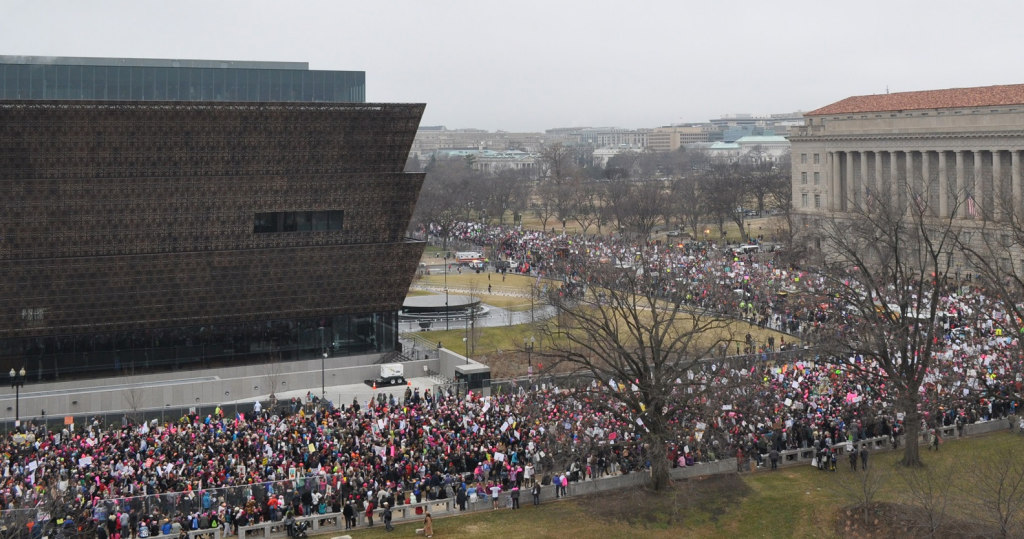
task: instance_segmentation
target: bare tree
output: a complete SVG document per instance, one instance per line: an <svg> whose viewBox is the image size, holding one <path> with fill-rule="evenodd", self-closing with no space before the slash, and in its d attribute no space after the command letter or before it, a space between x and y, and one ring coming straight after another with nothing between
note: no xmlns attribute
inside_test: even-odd
<svg viewBox="0 0 1024 539"><path fill-rule="evenodd" d="M779 160L770 159L762 153L758 153L749 156L743 165L743 170L746 177L745 187L748 195L753 197L756 202L758 214L763 215L766 209L767 205L771 203L774 195L784 189L792 190L789 178L791 166L788 154Z"/></svg>
<svg viewBox="0 0 1024 539"><path fill-rule="evenodd" d="M581 228L582 234L587 234L589 228L598 222L600 218L600 214L598 208L599 201L598 191L594 182L588 181L584 181L576 184L575 202L573 213L573 219Z"/></svg>
<svg viewBox="0 0 1024 539"><path fill-rule="evenodd" d="M833 355L862 383L877 388L883 385L890 396L895 398L895 413L903 415L906 433L902 465L921 466L919 449L921 388L935 363L942 330L940 315L950 288L949 279L952 269L950 251L954 248L958 230L952 219L932 218L925 198L910 190L904 197L885 192L861 205L849 200L848 211L822 223L824 260L823 273L827 297L838 299L837 304L849 306L848 317L834 316L824 328L820 345L824 351ZM864 361L847 362L847 358L860 358Z"/></svg>
<svg viewBox="0 0 1024 539"><path fill-rule="evenodd" d="M889 477L889 473L876 464L875 464L852 476L845 474L837 475L835 481L835 490L854 504L855 508L860 511L864 524L869 524L871 520L871 509L879 494L886 484Z"/></svg>
<svg viewBox="0 0 1024 539"><path fill-rule="evenodd" d="M137 424L142 420L141 407L144 401L144 392L143 388L137 387L130 387L122 392L122 395L127 411L125 415L129 423L133 425ZM129 385L131 384L127 376L123 376L122 380L124 384Z"/></svg>
<svg viewBox="0 0 1024 539"><path fill-rule="evenodd" d="M647 181L642 183L632 184L627 191L627 195L624 201L624 209L625 219L628 228L636 233L638 237L645 238L649 236L654 227L666 212L667 202L666 192L661 181Z"/></svg>
<svg viewBox="0 0 1024 539"><path fill-rule="evenodd" d="M973 469L974 479L973 483L974 489L970 498L973 502L975 514L982 520L992 525L999 537L1024 537L1024 461L1020 452L1015 448L1008 448L996 458L989 458L977 463L977 468Z"/></svg>
<svg viewBox="0 0 1024 539"><path fill-rule="evenodd" d="M736 163L712 162L700 176L700 192L702 196L702 202L707 214L715 220L721 234L725 235L724 224L730 220L736 223L741 233L744 229L744 215L737 209L741 207L745 197L742 182L742 174L741 167Z"/></svg>
<svg viewBox="0 0 1024 539"><path fill-rule="evenodd" d="M914 519L907 524L922 531L926 537L936 537L946 520L951 504L955 502L955 497L957 493L953 491L953 487L961 470L956 465L945 465L941 467L913 468L904 468L899 470L897 475L905 487L904 491L907 502L921 509L921 519Z"/></svg>
<svg viewBox="0 0 1024 539"><path fill-rule="evenodd" d="M497 217L499 224L503 224L504 214L510 210L515 211L516 207L521 207L521 200L525 198L528 191L528 179L524 171L509 169L501 171L492 177L484 178L481 184L483 190L482 197L483 207L492 218Z"/></svg>
<svg viewBox="0 0 1024 539"><path fill-rule="evenodd" d="M687 174L673 181L671 187L669 200L670 206L679 217L681 222L689 229L693 238L700 237L701 222L705 213L703 203L703 199L700 193L697 176L693 174Z"/></svg>
<svg viewBox="0 0 1024 539"><path fill-rule="evenodd" d="M539 184L536 190L536 195L534 198L531 206L538 219L541 219L542 229L546 230L547 224L551 218L555 216L557 209L555 202L559 186L549 182Z"/></svg>
<svg viewBox="0 0 1024 539"><path fill-rule="evenodd" d="M718 386L688 375L700 368L700 361L733 337L731 321L712 311L686 307L680 302L670 301L658 295L660 274L648 271L622 270L606 265L580 269L583 282L590 283L585 289L571 286L549 291L549 301L562 316L562 335L556 335L559 329L546 324L539 331L549 344L541 354L554 369L580 370L602 383L596 387L586 386L580 390L607 413L644 429L651 471L651 487L657 490L669 487L669 464L666 457L666 442L675 438L679 420L696 407L705 407L707 394ZM680 296L706 289L703 275L695 272L691 275L680 275ZM641 267L647 267L646 261L641 260Z"/></svg>
<svg viewBox="0 0 1024 539"><path fill-rule="evenodd" d="M574 173L575 168L573 152L571 148L561 143L555 143L541 148L538 163L541 169L540 178L545 181L551 181L555 183L560 183Z"/></svg>
<svg viewBox="0 0 1024 539"><path fill-rule="evenodd" d="M443 241L443 248L446 249L452 231L457 222L469 218L470 195L479 178L478 174L471 169L471 162L464 159L433 160L427 168L427 172L414 215L414 222L422 224L432 224L436 227Z"/></svg>

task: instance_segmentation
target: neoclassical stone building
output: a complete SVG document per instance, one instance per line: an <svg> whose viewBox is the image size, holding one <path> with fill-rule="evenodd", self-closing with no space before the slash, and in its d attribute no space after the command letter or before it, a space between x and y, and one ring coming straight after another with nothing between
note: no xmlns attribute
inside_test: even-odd
<svg viewBox="0 0 1024 539"><path fill-rule="evenodd" d="M904 203L910 196L936 218L949 217L962 221L965 226L1008 219L1011 213L1019 215L1024 209L1024 190L1021 161L1024 148L1024 84L966 88L959 88L850 97L805 114L806 123L792 133L792 182L795 223L805 230L797 232L813 247L821 241L815 237L813 222L823 217L844 213L871 203L873 196L891 196Z"/></svg>

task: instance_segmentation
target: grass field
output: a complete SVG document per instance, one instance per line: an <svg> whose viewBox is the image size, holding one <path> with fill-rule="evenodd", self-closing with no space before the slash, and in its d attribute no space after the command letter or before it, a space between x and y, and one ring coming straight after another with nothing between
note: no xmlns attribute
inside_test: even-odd
<svg viewBox="0 0 1024 539"><path fill-rule="evenodd" d="M435 519L435 537L574 538L664 538L687 537L734 539L744 538L923 537L922 530L909 528L880 514L871 513L871 521L878 519L878 525L863 526L860 512L850 510L857 502L851 492L859 491L865 473L850 471L846 462L841 462L837 472L822 472L805 465L785 468L775 472L760 470L752 473L712 476L675 482L669 492L656 493L643 489L612 491L533 506L525 498L522 510L503 509ZM956 472L945 484L935 485L945 489L950 503L949 514L961 518L960 527L979 537L992 536L989 528L979 520L986 512L970 504L985 462L999 464L1008 451L1016 450L1017 461L1021 455L1021 436L1005 432L969 439L946 442L938 452L923 451L926 466L921 473L933 473L951 469ZM896 466L898 452L873 452L868 466L880 473L872 475L881 482L877 500L889 503L906 502L913 494L902 479L906 472ZM379 528L353 531L353 538L412 537L421 523L401 524L390 534ZM1023 507L1014 506L1016 521L1021 521Z"/></svg>

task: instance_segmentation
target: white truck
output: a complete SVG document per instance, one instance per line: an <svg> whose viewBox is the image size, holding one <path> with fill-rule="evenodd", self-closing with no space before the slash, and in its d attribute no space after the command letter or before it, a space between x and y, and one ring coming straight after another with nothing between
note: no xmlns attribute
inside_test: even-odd
<svg viewBox="0 0 1024 539"><path fill-rule="evenodd" d="M380 375L378 380L378 384L387 385L403 385L407 382L404 377L404 368L403 364L389 363L380 365Z"/></svg>

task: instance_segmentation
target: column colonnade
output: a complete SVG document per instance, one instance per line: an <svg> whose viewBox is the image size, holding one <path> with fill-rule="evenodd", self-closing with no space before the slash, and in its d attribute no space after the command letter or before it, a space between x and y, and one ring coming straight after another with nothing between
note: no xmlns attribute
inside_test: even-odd
<svg viewBox="0 0 1024 539"><path fill-rule="evenodd" d="M1024 179L1021 165L1023 148L995 148L991 149L968 149L832 150L825 153L829 210L843 212L869 204L878 197L895 200L900 204L920 204L932 217L951 217L976 220L985 219L999 221L1009 219L1012 214L1024 218Z"/></svg>

